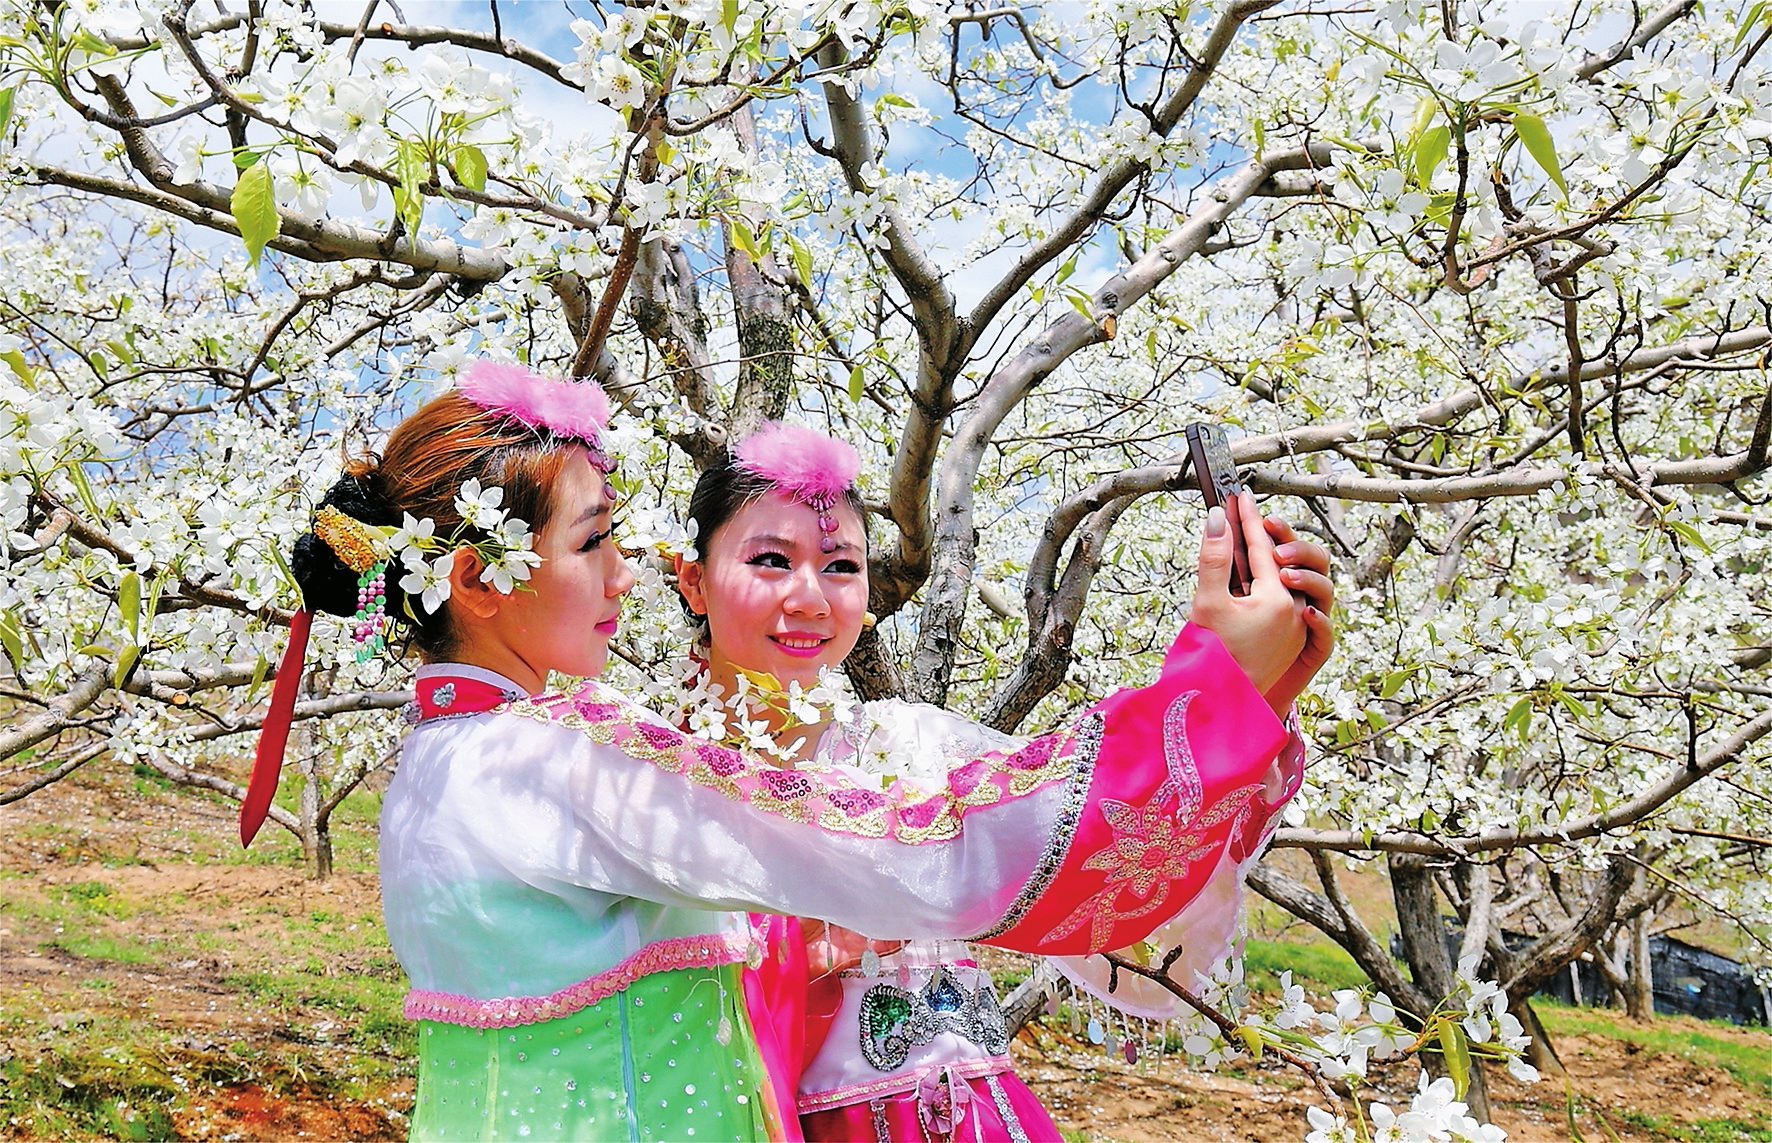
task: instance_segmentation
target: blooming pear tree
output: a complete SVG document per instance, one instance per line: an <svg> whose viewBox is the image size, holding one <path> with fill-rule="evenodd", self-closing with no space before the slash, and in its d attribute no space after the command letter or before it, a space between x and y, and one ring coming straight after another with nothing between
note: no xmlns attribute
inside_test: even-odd
<svg viewBox="0 0 1772 1143"><path fill-rule="evenodd" d="M620 408L609 439L641 578L617 651L620 684L654 689L685 639L659 553L694 544L675 516L698 467L761 421L787 415L855 440L867 460L874 626L847 665L858 692L954 705L1006 730L1035 726L1151 672L1183 611L1198 521L1181 433L1193 419L1226 422L1247 484L1336 559L1341 651L1300 707L1317 759L1274 844L1304 857L1260 866L1253 887L1348 948L1386 999L1370 1019L1416 1037L1488 979L1542 1068L1555 1062L1527 1000L1560 967L1582 958L1629 995L1656 916L1683 909L1730 924L1764 958L1772 932L1764 857L1771 647L1764 625L1772 287L1768 268L1769 6L1759 1L1518 5L1394 0L1363 10L1286 0L1106 0L1071 7L870 2L587 4L583 20L494 1L482 9L199 0L0 1L0 244L0 640L9 802L88 764L136 763L233 798L296 595L284 555L339 466L472 357L491 355L603 384ZM298 709L296 806L272 811L324 870L327 815L391 753L407 669L387 656L358 663L346 627L321 621ZM1342 888L1350 864L1387 867L1406 967ZM1441 1124L1485 1119L1480 1066L1419 1094ZM1354 1075L1365 1061L1347 1037L1330 1051ZM1397 1127L1329 1117L1321 1133Z"/></svg>

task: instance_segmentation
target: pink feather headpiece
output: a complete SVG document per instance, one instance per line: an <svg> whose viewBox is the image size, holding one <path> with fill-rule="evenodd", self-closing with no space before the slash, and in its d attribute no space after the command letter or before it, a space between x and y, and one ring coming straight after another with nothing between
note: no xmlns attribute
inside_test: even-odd
<svg viewBox="0 0 1772 1143"><path fill-rule="evenodd" d="M853 446L806 428L779 423L766 423L763 428L740 443L733 451L737 468L773 484L778 490L808 504L817 511L821 552L835 551L837 522L832 513L837 500L851 488L860 470L860 459Z"/></svg>
<svg viewBox="0 0 1772 1143"><path fill-rule="evenodd" d="M773 484L787 494L822 508L828 508L853 485L860 470L860 457L851 445L804 427L771 422L738 444L733 451L737 467Z"/></svg>
<svg viewBox="0 0 1772 1143"><path fill-rule="evenodd" d="M609 400L600 386L590 381L574 382L538 376L519 365L482 360L467 368L457 386L462 395L485 410L512 417L531 427L549 429L557 436L584 441L595 453L601 449L601 433L610 416Z"/></svg>

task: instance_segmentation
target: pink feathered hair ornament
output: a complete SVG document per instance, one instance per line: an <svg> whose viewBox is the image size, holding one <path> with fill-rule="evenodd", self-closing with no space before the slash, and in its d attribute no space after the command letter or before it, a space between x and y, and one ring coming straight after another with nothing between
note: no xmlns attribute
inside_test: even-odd
<svg viewBox="0 0 1772 1143"><path fill-rule="evenodd" d="M488 412L507 415L533 428L545 428L562 437L583 441L595 451L600 451L601 433L610 418L610 404L602 388L592 381L574 382L538 376L519 365L480 360L467 369L458 383L459 393Z"/></svg>
<svg viewBox="0 0 1772 1143"><path fill-rule="evenodd" d="M860 471L860 457L851 445L804 427L770 421L735 447L734 456L737 467L776 486L782 491L816 506L827 507L851 487Z"/></svg>
<svg viewBox="0 0 1772 1143"><path fill-rule="evenodd" d="M818 512L819 546L826 553L835 551L837 522L832 514L836 501L852 487L860 469L860 457L851 445L806 428L771 422L736 446L734 453L736 467L775 486L779 490L808 504Z"/></svg>

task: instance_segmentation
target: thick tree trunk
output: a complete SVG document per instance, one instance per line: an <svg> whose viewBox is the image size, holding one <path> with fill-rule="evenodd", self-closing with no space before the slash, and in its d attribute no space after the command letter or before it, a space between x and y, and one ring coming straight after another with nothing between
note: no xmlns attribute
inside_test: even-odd
<svg viewBox="0 0 1772 1143"><path fill-rule="evenodd" d="M1510 998L1510 1011L1520 1022L1524 1030L1531 1038L1527 1051L1527 1060L1544 1075L1565 1075L1565 1069L1556 1053L1547 1031L1528 1000Z"/></svg>
<svg viewBox="0 0 1772 1143"><path fill-rule="evenodd" d="M779 283L784 275L771 253L764 251L756 261L733 241L732 222L724 223L726 276L732 293L740 353L739 373L728 428L734 440L742 439L765 421L782 418L794 390L795 333L791 318L794 302L790 291ZM727 122L746 153L758 153L752 106L747 104L733 114Z"/></svg>
<svg viewBox="0 0 1772 1143"><path fill-rule="evenodd" d="M1446 944L1446 928L1441 916L1433 873L1426 861L1416 856L1399 854L1390 856L1388 864L1405 961L1409 964L1415 985L1421 993L1437 1002L1451 993L1455 982L1455 967ZM1482 1065L1473 1063L1465 1098L1471 1115L1486 1124L1491 1118ZM1448 1073L1442 1055L1423 1054L1423 1062L1429 1074L1437 1078Z"/></svg>
<svg viewBox="0 0 1772 1143"><path fill-rule="evenodd" d="M1648 1020L1654 1016L1652 967L1649 938L1653 914L1651 910L1646 910L1633 919L1629 927L1630 943L1628 985L1624 997L1627 1014L1633 1019Z"/></svg>
<svg viewBox="0 0 1772 1143"><path fill-rule="evenodd" d="M902 693L902 686L897 669L885 654L875 628L865 627L844 663L844 667L859 697L865 701L899 697Z"/></svg>
<svg viewBox="0 0 1772 1143"><path fill-rule="evenodd" d="M313 880L325 881L333 873L333 857L329 827L329 812L323 808L323 792L318 762L319 752L317 737L310 722L297 725L292 736L297 754L297 768L302 777L302 786L298 798L299 835L303 852L303 859Z"/></svg>

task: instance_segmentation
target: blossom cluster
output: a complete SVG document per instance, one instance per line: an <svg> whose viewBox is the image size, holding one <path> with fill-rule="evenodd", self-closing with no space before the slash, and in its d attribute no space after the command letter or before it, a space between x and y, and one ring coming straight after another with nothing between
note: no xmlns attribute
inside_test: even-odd
<svg viewBox="0 0 1772 1143"><path fill-rule="evenodd" d="M501 507L504 489L497 486L483 487L478 478L465 481L453 502L461 522L449 536L437 536L435 520L414 518L410 513L403 514L402 524L390 532L385 540L389 557L398 559L406 570L398 584L409 597L417 597L424 612L433 613L451 596L451 575L459 549L470 548L482 566L479 581L492 584L499 593L510 594L528 581L534 568L542 564L542 557L533 550L533 538L528 523Z"/></svg>

